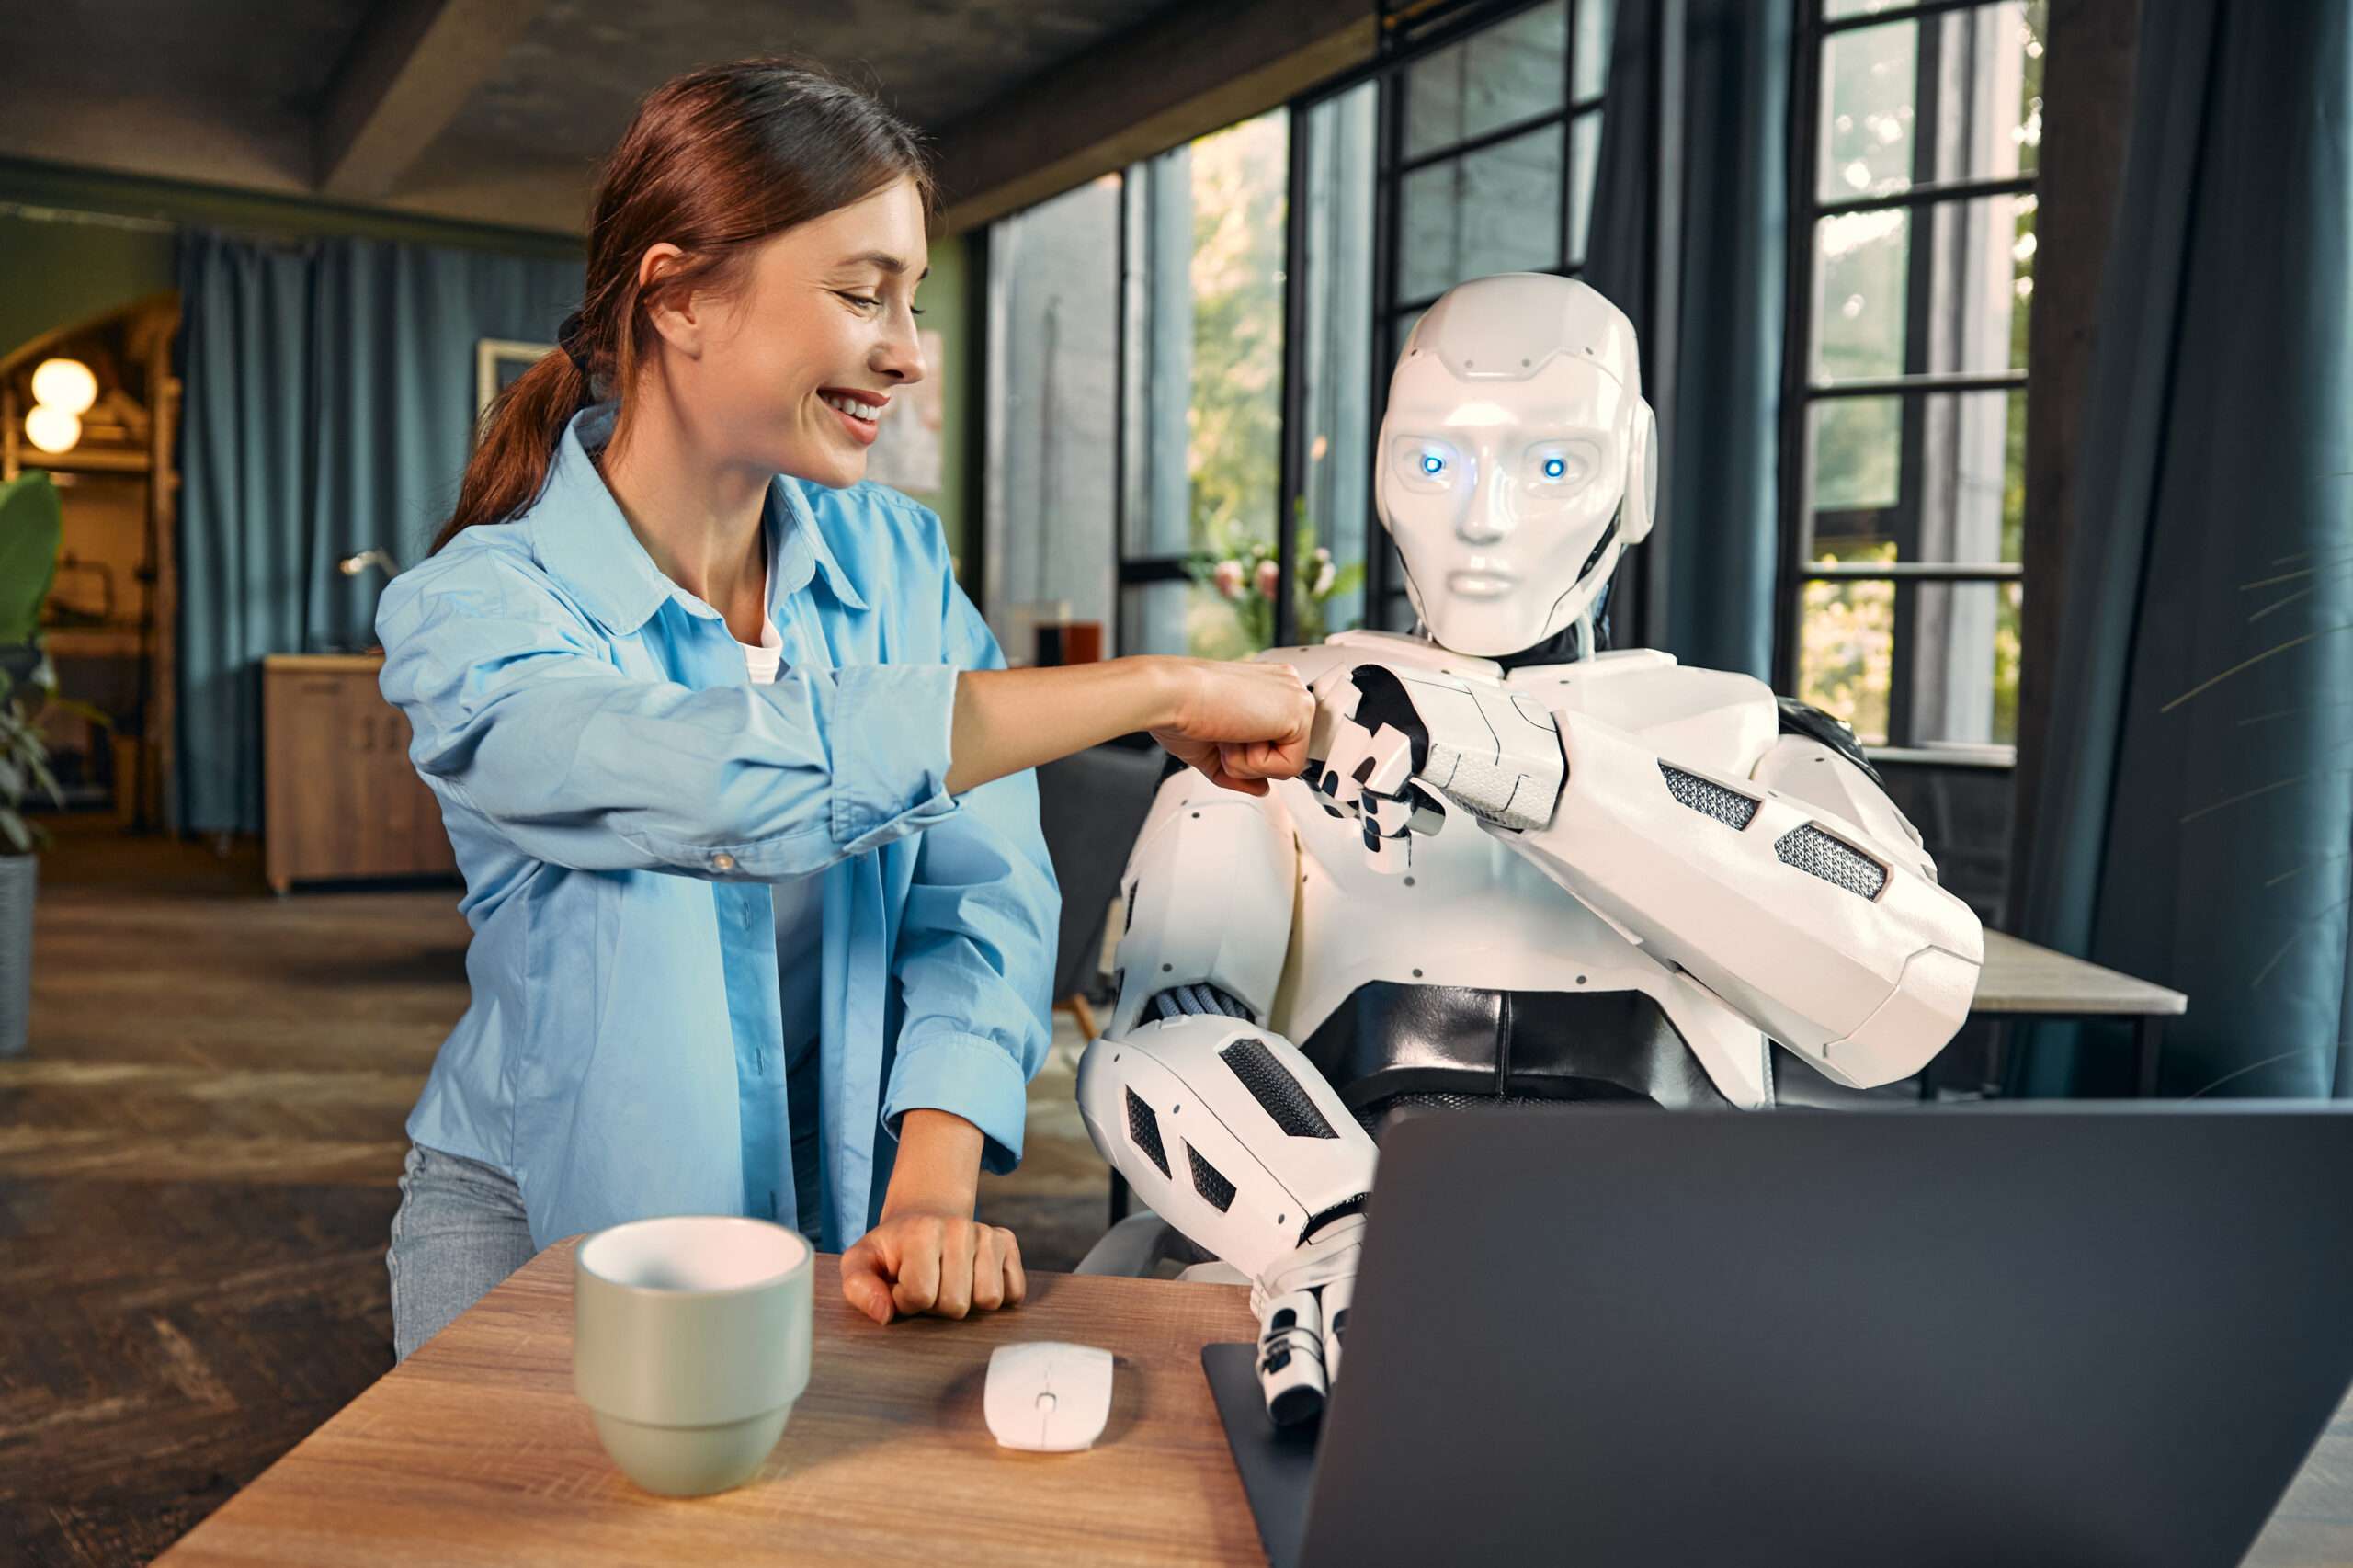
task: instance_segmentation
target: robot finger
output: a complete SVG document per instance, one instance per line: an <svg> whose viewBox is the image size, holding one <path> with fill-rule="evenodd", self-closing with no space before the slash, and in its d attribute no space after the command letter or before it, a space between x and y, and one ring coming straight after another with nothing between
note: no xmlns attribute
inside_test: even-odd
<svg viewBox="0 0 2353 1568"><path fill-rule="evenodd" d="M1291 1426L1313 1418L1322 1411L1328 1387L1324 1363L1324 1341L1322 1315L1314 1290L1300 1289L1268 1301L1260 1339L1256 1366L1270 1420L1278 1426Z"/></svg>
<svg viewBox="0 0 2353 1568"><path fill-rule="evenodd" d="M1353 725L1358 693L1342 672L1335 671L1320 678L1309 687L1317 701L1311 725L1308 749L1311 758L1330 758L1339 731Z"/></svg>
<svg viewBox="0 0 2353 1568"><path fill-rule="evenodd" d="M1317 782L1318 793L1327 801L1347 811L1357 807L1366 777L1372 771L1374 734L1350 721L1336 722L1324 770Z"/></svg>
<svg viewBox="0 0 2353 1568"><path fill-rule="evenodd" d="M1381 875L1401 875L1412 870L1413 838L1402 829L1386 835L1373 816L1367 814L1362 819L1362 833L1367 864ZM1375 803L1378 798L1368 795L1362 798L1370 805Z"/></svg>
<svg viewBox="0 0 2353 1568"><path fill-rule="evenodd" d="M1396 799L1405 791L1415 768L1412 739L1395 727L1384 724L1371 735L1364 755L1356 765L1353 777L1366 792Z"/></svg>
<svg viewBox="0 0 2353 1568"><path fill-rule="evenodd" d="M1445 824L1445 812L1438 798L1416 783L1408 787L1412 811L1407 830L1414 835L1428 835L1438 834Z"/></svg>
<svg viewBox="0 0 2353 1568"><path fill-rule="evenodd" d="M1324 1318L1324 1368L1327 1387L1336 1382L1338 1377L1342 1346L1352 1301L1354 1278L1352 1274L1331 1281L1321 1288L1319 1305Z"/></svg>

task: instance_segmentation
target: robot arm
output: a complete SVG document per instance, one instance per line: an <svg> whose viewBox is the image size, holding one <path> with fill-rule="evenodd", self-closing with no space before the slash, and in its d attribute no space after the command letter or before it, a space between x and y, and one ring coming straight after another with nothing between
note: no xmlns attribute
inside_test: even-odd
<svg viewBox="0 0 2353 1568"><path fill-rule="evenodd" d="M1336 694L1332 743L1315 787L1346 806L1353 792L1382 798L1365 806L1389 812L1381 835L1404 831L1398 797L1411 775L1430 782L1626 937L1688 972L1835 1082L1866 1088L1915 1073L1949 1040L1967 1014L1984 950L1975 915L1935 882L1933 865L1901 814L1860 767L1815 738L1783 735L1747 777L1721 777L1662 758L1637 735L1579 712L1541 710L1524 695L1438 675L1415 679L1401 724L1396 698L1375 678L1372 690ZM1540 739L1549 722L1559 763L1548 763Z"/></svg>
<svg viewBox="0 0 2353 1568"><path fill-rule="evenodd" d="M1333 1089L1287 1039L1265 1028L1289 946L1296 871L1296 844L1268 801L1217 788L1189 769L1165 782L1127 870L1128 926L1120 944L1120 996L1110 1028L1084 1053L1077 1076L1080 1111L1095 1145L1153 1210L1197 1244L1250 1277L1263 1327L1260 1376L1276 1420L1296 1421L1320 1408L1337 1351L1374 1159L1372 1143Z"/></svg>
<svg viewBox="0 0 2353 1568"><path fill-rule="evenodd" d="M1297 872L1296 841L1267 800L1215 786L1196 769L1184 768L1164 779L1121 880L1127 923L1118 948L1119 993L1109 1033L1121 1034L1158 1018L1204 1011L1261 1021L1269 1016L1288 949Z"/></svg>

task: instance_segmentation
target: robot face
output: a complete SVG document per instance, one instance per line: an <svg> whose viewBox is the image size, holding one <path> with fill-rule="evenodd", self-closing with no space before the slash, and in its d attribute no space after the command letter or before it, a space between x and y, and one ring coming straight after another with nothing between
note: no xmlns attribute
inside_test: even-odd
<svg viewBox="0 0 2353 1568"><path fill-rule="evenodd" d="M1409 342L1393 376L1377 454L1376 502L1406 567L1409 597L1435 640L1456 652L1491 656L1529 648L1576 619L1605 586L1620 550L1647 530L1648 517L1621 517L1621 501L1642 503L1648 491L1648 411L1631 384L1631 367L1609 363L1631 353L1631 335L1613 308L1586 286L1557 278L1522 275L1465 284L1434 306ZM1591 320L1569 320L1566 333L1547 334L1544 310L1529 311L1531 300L1578 318L1605 311L1618 333L1592 331Z"/></svg>

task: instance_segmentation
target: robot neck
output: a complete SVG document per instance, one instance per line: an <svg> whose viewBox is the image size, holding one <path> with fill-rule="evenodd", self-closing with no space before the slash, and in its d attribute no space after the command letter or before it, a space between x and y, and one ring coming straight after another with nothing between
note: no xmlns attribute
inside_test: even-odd
<svg viewBox="0 0 2353 1568"><path fill-rule="evenodd" d="M1524 666L1570 664L1608 647L1608 602L1613 584L1606 584L1582 615L1557 632L1540 642L1518 652L1494 656L1494 662L1506 671Z"/></svg>

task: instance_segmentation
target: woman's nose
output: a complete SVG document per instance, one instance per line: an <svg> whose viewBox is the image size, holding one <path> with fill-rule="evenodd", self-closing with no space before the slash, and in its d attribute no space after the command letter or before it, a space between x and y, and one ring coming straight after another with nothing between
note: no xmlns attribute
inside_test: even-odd
<svg viewBox="0 0 2353 1568"><path fill-rule="evenodd" d="M910 313L901 312L900 324L879 342L872 364L878 372L893 377L904 384L922 381L927 370L919 337Z"/></svg>

